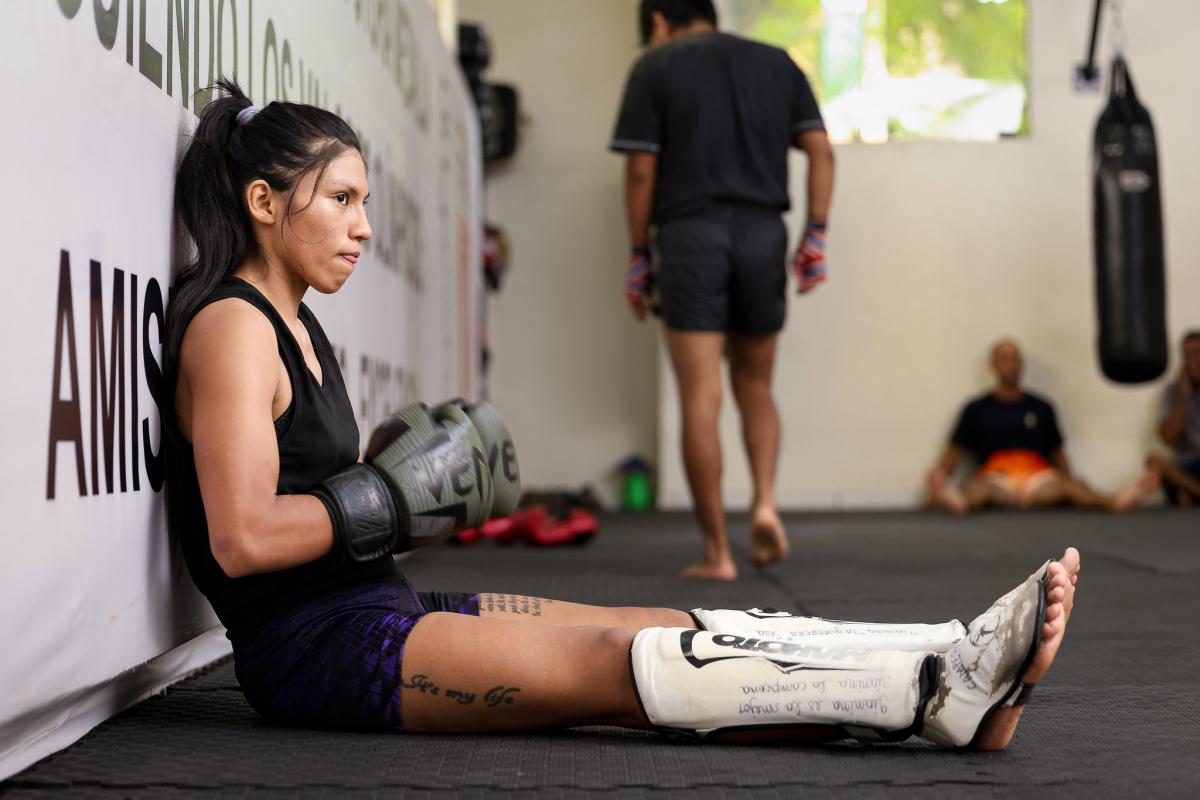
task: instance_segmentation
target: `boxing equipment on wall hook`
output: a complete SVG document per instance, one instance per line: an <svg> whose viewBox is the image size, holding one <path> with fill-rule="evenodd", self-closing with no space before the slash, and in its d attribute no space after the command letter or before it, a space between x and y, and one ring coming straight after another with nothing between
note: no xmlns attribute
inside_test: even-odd
<svg viewBox="0 0 1200 800"><path fill-rule="evenodd" d="M1102 74L1096 59L1096 53L1104 6L1109 5L1111 22L1110 27L1112 44L1114 55L1123 54L1124 32L1120 4L1120 0L1095 0L1093 16L1085 62L1077 65L1073 74L1073 83L1075 91L1081 93L1099 93L1102 89Z"/></svg>
<svg viewBox="0 0 1200 800"><path fill-rule="evenodd" d="M1095 291L1098 327L1097 344L1102 372L1111 380L1122 383L1138 383L1153 380L1165 371L1168 361L1165 298L1164 240L1157 147L1150 113L1138 100L1125 57L1117 52L1112 61L1108 101L1097 122L1094 135L1093 164Z"/></svg>

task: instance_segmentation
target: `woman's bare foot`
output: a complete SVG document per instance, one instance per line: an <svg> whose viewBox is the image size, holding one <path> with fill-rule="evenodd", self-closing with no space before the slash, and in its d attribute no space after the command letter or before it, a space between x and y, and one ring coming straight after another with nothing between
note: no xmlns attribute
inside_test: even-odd
<svg viewBox="0 0 1200 800"><path fill-rule="evenodd" d="M942 468L935 468L927 475L927 485L930 504L941 507L959 516L967 514L969 509L967 500L964 494Z"/></svg>
<svg viewBox="0 0 1200 800"><path fill-rule="evenodd" d="M1119 490L1114 497L1112 508L1113 513L1122 513L1134 508L1160 487L1161 479L1157 472L1148 468L1136 479Z"/></svg>
<svg viewBox="0 0 1200 800"><path fill-rule="evenodd" d="M751 559L757 566L768 566L787 558L789 551L789 545L783 524L775 508L769 507L753 510L751 522Z"/></svg>
<svg viewBox="0 0 1200 800"><path fill-rule="evenodd" d="M735 580L738 576L736 567L732 560L725 560L711 562L704 560L683 568L679 574L681 578L688 579L730 581Z"/></svg>
<svg viewBox="0 0 1200 800"><path fill-rule="evenodd" d="M1069 546L1059 560L1050 562L1048 569L1050 578L1045 590L1047 602L1041 640L1030 665L1022 676L1022 681L1027 684L1035 684L1044 676L1054 659L1061 644L1069 618L1073 610L1074 599L1080 568L1080 553L1074 548ZM1023 707L998 708L986 722L975 744L975 749L986 751L1003 750L1010 742L1015 732Z"/></svg>

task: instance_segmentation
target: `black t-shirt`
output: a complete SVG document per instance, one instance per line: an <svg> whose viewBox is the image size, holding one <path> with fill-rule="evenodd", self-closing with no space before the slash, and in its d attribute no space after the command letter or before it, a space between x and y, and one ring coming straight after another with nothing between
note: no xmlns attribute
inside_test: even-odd
<svg viewBox="0 0 1200 800"><path fill-rule="evenodd" d="M732 35L714 32L688 35L643 53L630 72L610 148L619 152L644 151L658 154L653 220L657 223L697 213L719 203L752 204L782 211L789 207L787 153L798 132L825 127L819 109L806 77L784 50Z"/></svg>
<svg viewBox="0 0 1200 800"><path fill-rule="evenodd" d="M178 537L191 578L212 605L231 639L250 633L277 614L327 590L393 579L397 573L390 556L369 562L344 564L334 555L288 569L231 578L222 569L212 554L203 503L196 474L193 449L168 417L166 427L168 450L167 512L172 534ZM314 484L355 463L359 454L359 432L334 351L315 317L305 304L300 306L299 317L307 329L322 370L322 382L318 385L294 336L268 300L250 284L237 278L228 278L200 306L236 296L263 312L275 329L279 351L291 379L293 400L275 424L279 458L278 494L306 493Z"/></svg>
<svg viewBox="0 0 1200 800"><path fill-rule="evenodd" d="M972 453L981 465L996 451L1018 449L1034 451L1051 461L1053 451L1063 443L1053 408L1049 402L1033 394L1027 392L1016 402L1002 402L989 392L967 404L960 416L952 436L954 444Z"/></svg>

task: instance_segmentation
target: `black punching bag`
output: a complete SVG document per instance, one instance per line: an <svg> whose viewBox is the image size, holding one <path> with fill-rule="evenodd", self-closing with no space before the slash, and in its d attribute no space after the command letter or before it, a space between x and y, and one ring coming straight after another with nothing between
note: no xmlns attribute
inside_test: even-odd
<svg viewBox="0 0 1200 800"><path fill-rule="evenodd" d="M1134 383L1156 379L1165 371L1169 359L1166 327L1163 228L1156 145L1150 113L1138 102L1125 60L1117 55L1112 64L1109 100L1096 125L1094 144L1094 224L1099 357L1103 374L1115 382Z"/></svg>

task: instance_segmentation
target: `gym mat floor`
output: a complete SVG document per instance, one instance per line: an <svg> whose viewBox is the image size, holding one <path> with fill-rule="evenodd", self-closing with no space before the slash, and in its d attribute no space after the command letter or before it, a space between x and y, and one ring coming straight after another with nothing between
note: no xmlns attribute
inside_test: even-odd
<svg viewBox="0 0 1200 800"><path fill-rule="evenodd" d="M1066 545L1077 545L1084 554L1078 601L1062 652L1028 707L1010 750L997 754L942 752L915 739L899 745L765 746L672 743L652 734L597 727L543 735L369 735L268 727L245 704L226 661L109 720L76 744L0 784L3 798L59 796L110 798L239 797L470 797L505 793L538 798L635 797L891 797L916 791L929 796L1200 797L1200 760L1197 617L1200 610L1200 512L1161 509L1118 517L1079 512L988 513L961 520L942 515L907 513L790 515L792 559L764 572L748 564L746 517L731 519L742 578L731 584L686 583L673 575L699 548L689 514L609 515L590 546L537 549L522 545L444 546L412 556L403 567L416 587L520 593L598 604L730 607L775 606L833 618L893 621L968 619Z"/></svg>

